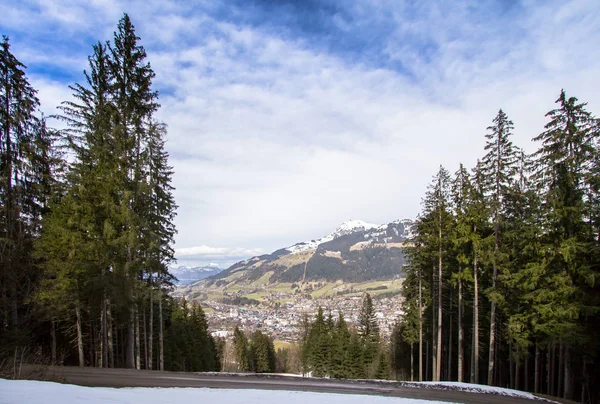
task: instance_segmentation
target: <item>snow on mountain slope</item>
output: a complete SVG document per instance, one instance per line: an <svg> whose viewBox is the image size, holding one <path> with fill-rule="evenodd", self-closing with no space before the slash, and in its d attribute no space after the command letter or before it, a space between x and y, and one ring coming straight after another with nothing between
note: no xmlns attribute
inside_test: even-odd
<svg viewBox="0 0 600 404"><path fill-rule="evenodd" d="M286 250L293 254L301 253L310 250L316 249L319 245L333 240L340 237L357 232L376 230L375 234L384 233L389 225L387 224L378 225L358 220L353 219L343 223L334 230L333 232L326 236L316 240L312 240L309 242L302 242L286 248ZM403 219L391 223L400 223L407 224L413 222L408 219Z"/></svg>

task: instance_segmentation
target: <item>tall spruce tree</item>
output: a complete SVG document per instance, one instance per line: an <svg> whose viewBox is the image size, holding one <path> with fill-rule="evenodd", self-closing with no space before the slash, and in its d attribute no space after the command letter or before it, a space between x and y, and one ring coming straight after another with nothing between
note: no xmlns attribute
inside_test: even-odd
<svg viewBox="0 0 600 404"><path fill-rule="evenodd" d="M442 350L442 338L443 326L442 322L443 288L443 281L445 257L450 248L449 243L449 232L452 220L449 210L450 204L450 177L448 171L441 165L428 188L423 204L424 213L423 218L422 227L428 238L430 243L436 247L436 262L434 268L434 272L433 280L437 282L437 293L434 294L437 307L436 337L434 347L435 356L433 360L433 381L441 381Z"/></svg>
<svg viewBox="0 0 600 404"><path fill-rule="evenodd" d="M560 345L563 368L559 370L559 379L564 381L563 386L557 386L565 398L573 397L571 348L584 342L580 319L586 298L581 287L595 277L589 261L590 239L586 230L584 197L585 193L585 175L591 164L595 152L593 140L595 121L582 103L574 97L567 97L563 90L556 102L559 106L546 114L550 121L545 127L545 131L535 138L542 145L536 154L536 169L535 178L539 189L544 193L543 204L545 236L545 253L539 266L540 282L532 293L538 317L535 328L549 339L556 339Z"/></svg>
<svg viewBox="0 0 600 404"><path fill-rule="evenodd" d="M468 172L464 166L460 164L459 170L456 172L452 182L452 197L455 220L452 236L454 251L453 251L457 264L456 270L452 275L452 283L457 286L458 309L457 329L458 334L457 338L458 346L457 375L457 381L462 383L464 374L465 367L465 353L464 348L465 344L464 333L464 299L466 286L473 282L473 274L471 270L473 258L473 219L471 214L472 206L473 187Z"/></svg>
<svg viewBox="0 0 600 404"><path fill-rule="evenodd" d="M515 174L518 151L510 139L513 129L513 122L509 120L506 114L500 109L493 121L493 125L488 128L485 149L487 153L483 158L481 164L482 174L486 180L485 193L489 200L493 224L493 251L491 255L492 267L492 285L488 294L491 301L490 320L490 330L488 368L488 385L494 385L494 367L496 359L497 318L496 309L499 298L496 289L496 285L499 269L501 272L506 262L506 255L503 250L502 241L502 235L504 199L510 188Z"/></svg>
<svg viewBox="0 0 600 404"><path fill-rule="evenodd" d="M67 174L64 195L53 204L48 229L44 232L38 250L52 259L47 260L46 286L42 294L48 302L58 302L73 291L59 287L62 270L69 280L68 267L77 268L86 283L78 282L78 293L86 298L75 309L79 321L82 314L88 316L93 327L100 330L100 338L91 339L92 344L100 343L100 347L89 347L101 352L99 362L104 366L146 367L154 368L154 332L158 329L158 369L164 366L163 331L163 295L172 278L166 269L173 258L174 217L176 208L171 183L172 171L165 148L166 125L156 121L153 115L158 108L157 94L152 88L153 71L145 60L146 56L129 18L126 14L120 21L112 44L97 43L89 59L90 69L84 73L85 83L72 86L74 101L62 104L62 116L69 128L63 132L73 158ZM124 349L118 349L121 356L114 360L113 343L121 343L113 334L116 325L126 324ZM155 326L154 307L158 303L158 327ZM75 251L78 242L87 247Z"/></svg>

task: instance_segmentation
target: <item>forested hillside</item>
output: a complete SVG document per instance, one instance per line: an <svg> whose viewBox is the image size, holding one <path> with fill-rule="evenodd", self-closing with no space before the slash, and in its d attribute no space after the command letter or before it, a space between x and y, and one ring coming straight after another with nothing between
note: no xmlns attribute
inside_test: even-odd
<svg viewBox="0 0 600 404"><path fill-rule="evenodd" d="M13 54L7 37L3 38L0 51L0 120L1 130L0 163L1 199L0 220L0 364L6 358L20 358L28 361L86 366L196 370L220 370L215 340L209 335L202 309L173 301L167 294L173 279L167 269L173 258L175 204L171 182L172 172L164 146L167 128L154 116L159 108L158 94L152 87L154 74L129 16L125 15L119 22L112 41L94 44L82 82L71 86L72 100L61 103L59 119L65 128L59 131L46 128L46 117L40 114L36 91L28 82L24 66ZM181 352L201 355L198 360L191 361Z"/></svg>
<svg viewBox="0 0 600 404"><path fill-rule="evenodd" d="M598 402L600 319L598 312L600 306L600 128L598 119L587 110L585 104L561 91L555 108L546 114L547 122L543 132L533 138L539 149L530 156L511 142L513 123L501 109L488 129L484 154L472 170L460 165L453 176L442 166L434 177L423 200L412 247L404 249L408 257L407 278L404 284L405 312L398 329L399 341L396 348L415 358L414 362L406 360L401 367L404 373L419 380L454 380L510 387L589 402Z"/></svg>

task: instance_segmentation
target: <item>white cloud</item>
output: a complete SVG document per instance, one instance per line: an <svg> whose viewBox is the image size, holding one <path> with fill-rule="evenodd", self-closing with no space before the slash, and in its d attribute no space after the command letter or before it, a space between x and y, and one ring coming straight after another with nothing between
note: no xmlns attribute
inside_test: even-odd
<svg viewBox="0 0 600 404"><path fill-rule="evenodd" d="M204 245L193 247L176 249L177 256L184 259L197 258L207 259L220 258L236 258L261 254L262 250L258 249L233 248L221 247L212 247ZM208 265L218 265L216 264L212 263Z"/></svg>
<svg viewBox="0 0 600 404"><path fill-rule="evenodd" d="M128 9L157 74L155 82L162 91L160 116L169 126L167 147L171 155L178 208L177 256L181 259L230 260L324 236L343 221L353 217L379 223L416 215L425 187L441 162L453 173L461 162L471 167L483 153L484 133L499 108L503 108L515 124L515 143L531 151L536 147L529 140L543 129L546 112L552 108L561 88L587 102L591 110L600 114L600 82L596 79L600 58L593 50L600 39L600 11L593 1L522 3L506 14L481 8L475 18L466 7L417 6L412 8L359 2L350 9L353 19L334 20L346 32L392 24L388 35L381 38L385 56L402 66L397 70L361 60L354 60L314 47L307 38L283 36L277 30L222 21L163 2L115 3L99 16L94 29L109 38L121 11ZM51 78L34 77L44 106L63 100L69 91ZM37 63L53 63L63 69L70 59L85 61L85 55L62 55L55 61L40 48ZM63 18L82 12L77 8ZM202 7L215 7L210 1Z"/></svg>

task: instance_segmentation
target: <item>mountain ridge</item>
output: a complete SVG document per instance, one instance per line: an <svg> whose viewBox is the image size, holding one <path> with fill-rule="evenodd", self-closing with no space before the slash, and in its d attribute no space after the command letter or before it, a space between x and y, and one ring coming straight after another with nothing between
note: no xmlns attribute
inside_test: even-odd
<svg viewBox="0 0 600 404"><path fill-rule="evenodd" d="M358 220L350 220L343 223L332 232L320 239L302 242L276 250L270 254L265 254L247 259L234 264L221 272L202 281L207 286L219 286L247 282L254 282L260 279L268 283L281 282L332 281L353 281L387 279L401 276L404 263L404 256L402 249L412 233L413 220L409 219L401 219L386 224L378 225Z"/></svg>

